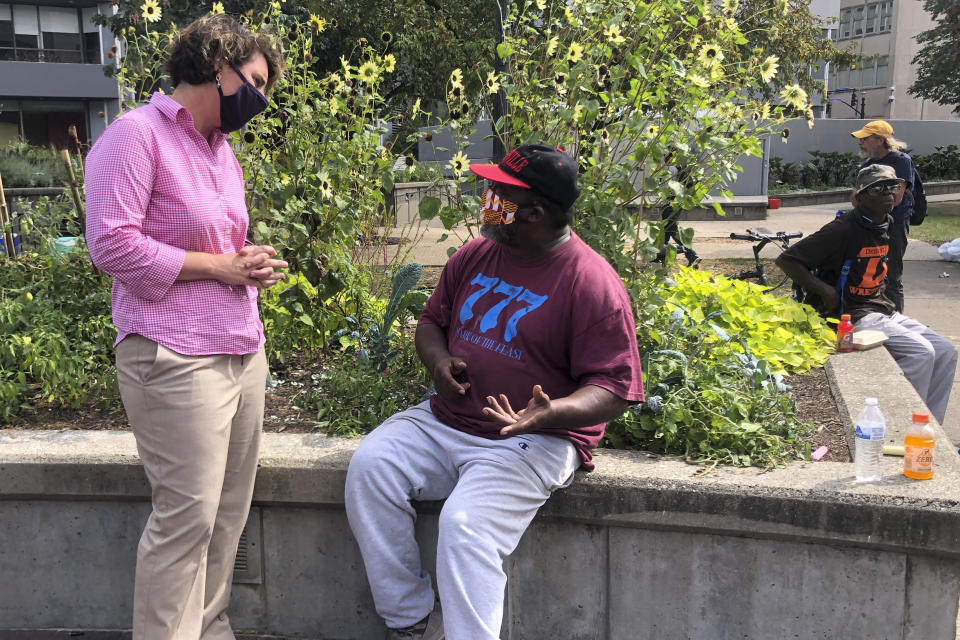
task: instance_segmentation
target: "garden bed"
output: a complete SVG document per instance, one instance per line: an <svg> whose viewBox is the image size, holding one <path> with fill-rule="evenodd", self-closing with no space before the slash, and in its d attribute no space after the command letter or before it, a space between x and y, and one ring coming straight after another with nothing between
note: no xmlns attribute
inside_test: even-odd
<svg viewBox="0 0 960 640"><path fill-rule="evenodd" d="M307 407L304 401L312 391L324 389L319 371L324 367L324 359L320 357L311 358L297 357L290 360L284 369L275 369L272 373L276 386L267 391L263 431L270 433L326 433L325 427L317 425L316 411ZM829 450L823 461L847 461L851 459L847 444L844 424L832 395L824 370L821 368L787 378L786 382L792 387L790 392L800 419L813 423L813 429L803 438L813 452L821 446L827 446ZM102 409L93 403L76 410L48 405L36 397L33 409L26 410L5 424L0 425L0 429L75 430L128 430L129 426L123 409Z"/></svg>

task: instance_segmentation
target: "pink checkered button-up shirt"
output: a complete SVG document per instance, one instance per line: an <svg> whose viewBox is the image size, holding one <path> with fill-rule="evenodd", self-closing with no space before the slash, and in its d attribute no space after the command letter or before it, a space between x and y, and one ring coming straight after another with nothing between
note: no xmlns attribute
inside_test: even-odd
<svg viewBox="0 0 960 640"><path fill-rule="evenodd" d="M215 280L177 281L187 250L215 254L237 253L244 245L249 219L245 204L242 171L224 135L216 129L209 143L195 128L190 112L167 95L156 93L148 104L124 115L109 126L90 151L86 162L87 242L91 258L98 267L114 277L112 296L113 321L118 329L118 342L129 334L139 334L183 355L246 354L257 352L264 344L263 326L258 316L256 287L227 285Z"/></svg>

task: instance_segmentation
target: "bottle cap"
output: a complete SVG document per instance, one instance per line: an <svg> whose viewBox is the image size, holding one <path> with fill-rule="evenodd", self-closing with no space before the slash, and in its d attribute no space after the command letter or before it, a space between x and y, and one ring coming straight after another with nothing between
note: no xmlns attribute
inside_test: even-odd
<svg viewBox="0 0 960 640"><path fill-rule="evenodd" d="M842 314L841 317L841 321L848 321L851 319L851 315L849 314Z"/></svg>
<svg viewBox="0 0 960 640"><path fill-rule="evenodd" d="M930 414L926 411L915 411L912 416L912 420L915 422L925 423L929 423L930 419Z"/></svg>
<svg viewBox="0 0 960 640"><path fill-rule="evenodd" d="M878 399L875 397L869 397L865 398L865 405L871 405L873 406L878 405Z"/></svg>

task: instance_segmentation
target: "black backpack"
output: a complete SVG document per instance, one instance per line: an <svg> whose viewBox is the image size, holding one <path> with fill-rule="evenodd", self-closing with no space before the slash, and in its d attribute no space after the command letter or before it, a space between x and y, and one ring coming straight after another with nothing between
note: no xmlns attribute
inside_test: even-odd
<svg viewBox="0 0 960 640"><path fill-rule="evenodd" d="M844 288L853 262L857 257L862 247L862 228L858 225L853 223L854 237L847 245L843 261L839 273L824 272L819 268L813 270L812 274L833 287L838 293L840 297L840 309L837 315L842 315L844 311ZM793 298L797 301L811 306L822 316L826 317L823 299L814 292L807 290L794 282L793 287ZM848 211L840 210L836 214L837 218L853 215L852 209Z"/></svg>
<svg viewBox="0 0 960 640"><path fill-rule="evenodd" d="M914 169L912 194L914 203L913 206L913 212L909 221L910 225L914 226L921 225L927 216L927 200L922 181L916 169Z"/></svg>

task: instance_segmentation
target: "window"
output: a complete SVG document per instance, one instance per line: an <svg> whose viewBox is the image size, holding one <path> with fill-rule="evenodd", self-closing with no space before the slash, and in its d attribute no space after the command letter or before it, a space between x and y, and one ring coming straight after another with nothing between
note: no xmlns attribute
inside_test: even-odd
<svg viewBox="0 0 960 640"><path fill-rule="evenodd" d="M39 61L39 32L37 7L24 5L12 5L12 9L14 32L15 60Z"/></svg>
<svg viewBox="0 0 960 640"><path fill-rule="evenodd" d="M838 39L850 38L851 34L851 27L852 9L844 9L840 11L839 28L837 29Z"/></svg>
<svg viewBox="0 0 960 640"><path fill-rule="evenodd" d="M39 7L39 14L43 48L43 60L51 62L82 62L82 50L79 15L77 9L58 7Z"/></svg>
<svg viewBox="0 0 960 640"><path fill-rule="evenodd" d="M845 88L850 87L850 71L847 67L839 71L838 75L837 88Z"/></svg>
<svg viewBox="0 0 960 640"><path fill-rule="evenodd" d="M891 30L893 15L893 4L892 0L888 0L880 3L879 8L880 21L879 21L878 32L886 32Z"/></svg>
<svg viewBox="0 0 960 640"><path fill-rule="evenodd" d="M864 29L864 34L870 34L875 33L878 11L878 5L875 3L867 5L867 12L866 21Z"/></svg>
<svg viewBox="0 0 960 640"><path fill-rule="evenodd" d="M101 64L102 56L100 27L92 21L98 12L95 6L81 9L64 7L41 6L0 3L0 60L60 62Z"/></svg>
<svg viewBox="0 0 960 640"><path fill-rule="evenodd" d="M876 85L883 86L888 83L888 56L881 56L877 59L876 68Z"/></svg>
<svg viewBox="0 0 960 640"><path fill-rule="evenodd" d="M863 5L858 7L854 8L852 22L853 22L852 29L853 35L856 36L863 35L865 8Z"/></svg>
<svg viewBox="0 0 960 640"><path fill-rule="evenodd" d="M100 28L93 20L94 16L98 15L98 10L94 7L81 9L84 52L84 62L95 64L103 64L100 37Z"/></svg>

